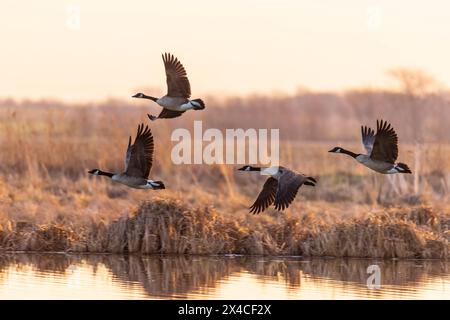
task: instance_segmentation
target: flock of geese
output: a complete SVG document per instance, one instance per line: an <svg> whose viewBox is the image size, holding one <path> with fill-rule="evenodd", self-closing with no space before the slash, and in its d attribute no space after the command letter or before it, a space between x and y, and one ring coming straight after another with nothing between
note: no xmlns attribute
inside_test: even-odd
<svg viewBox="0 0 450 320"><path fill-rule="evenodd" d="M378 121L376 131L366 126L361 126L362 142L367 153L355 153L340 147L333 148L328 152L345 154L353 158L358 162L375 171L383 174L412 173L406 164L400 162L396 163L398 155L398 140L397 135L392 127L388 122L382 120ZM164 183L160 181L149 179L154 150L154 138L148 125L140 124L133 144L130 136L125 158L125 170L121 173L109 173L96 168L87 172L91 174L105 176L116 182L123 184L129 187L140 189L165 189ZM257 167L246 165L237 170L244 171L256 171L268 177L256 200L250 208L250 213L259 214L273 204L275 209L281 211L289 207L295 198L299 189L302 185L315 186L317 181L313 178L281 166L275 167ZM191 99L191 90L186 71L178 59L168 52L162 55L165 69L167 86L167 94L159 98L138 93L132 97L152 100L162 107L161 113L157 116L147 114L150 120L174 118L178 117L188 110L205 110L205 103L200 99Z"/></svg>

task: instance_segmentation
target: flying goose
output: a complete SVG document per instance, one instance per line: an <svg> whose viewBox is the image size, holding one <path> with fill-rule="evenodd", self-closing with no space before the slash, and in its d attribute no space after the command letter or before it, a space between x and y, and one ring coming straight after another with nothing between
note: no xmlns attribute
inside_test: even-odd
<svg viewBox="0 0 450 320"><path fill-rule="evenodd" d="M138 126L137 134L133 145L131 145L131 136L129 137L129 141L125 159L125 171L122 173L115 173L117 174L102 171L98 169L94 169L87 172L91 174L107 176L116 182L121 183L130 187L138 189L165 189L164 183L161 181L156 181L148 179L149 174L152 166L152 161L154 150L154 142L151 130L142 124Z"/></svg>
<svg viewBox="0 0 450 320"><path fill-rule="evenodd" d="M257 214L267 209L270 205L274 204L275 209L281 211L289 207L289 206L295 198L299 188L304 184L310 186L315 186L317 181L312 177L310 177L300 174L281 166L279 167L275 167L263 168L246 165L237 170L244 171L259 171L261 174L269 176L264 185L256 200L250 208L250 213Z"/></svg>
<svg viewBox="0 0 450 320"><path fill-rule="evenodd" d="M377 172L385 174L404 173L412 173L408 166L403 163L395 163L398 156L398 140L397 135L391 125L384 120L377 121L377 131L375 135L374 130L366 126L361 126L362 142L368 154L357 154L340 147L336 147L329 151L335 153L342 153L350 156L367 167Z"/></svg>
<svg viewBox="0 0 450 320"><path fill-rule="evenodd" d="M160 98L157 98L140 93L135 94L132 98L140 98L152 100L162 107L164 108L157 117L148 114L148 117L153 121L164 118L175 118L181 116L186 111L190 109L199 110L205 109L205 103L200 99L196 99L190 100L191 93L190 84L185 69L178 59L169 53L162 54L166 75L166 79L168 90L166 95Z"/></svg>

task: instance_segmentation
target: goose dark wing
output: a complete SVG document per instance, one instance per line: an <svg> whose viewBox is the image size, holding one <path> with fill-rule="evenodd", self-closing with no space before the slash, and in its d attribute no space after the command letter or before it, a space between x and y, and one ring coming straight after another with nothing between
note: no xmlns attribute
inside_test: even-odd
<svg viewBox="0 0 450 320"><path fill-rule="evenodd" d="M380 121L377 120L377 131L374 142L372 151L369 157L374 160L382 161L394 164L398 156L398 140L397 135L391 125L385 121L382 120Z"/></svg>
<svg viewBox="0 0 450 320"><path fill-rule="evenodd" d="M190 83L187 77L187 74L183 66L176 57L169 53L165 53L163 56L163 60L165 68L166 76L167 87L168 87L167 95L171 97L176 97L189 98L191 95Z"/></svg>
<svg viewBox="0 0 450 320"><path fill-rule="evenodd" d="M292 202L295 198L297 194L298 190L301 186L306 180L306 177L300 174L295 173L289 170L285 170L281 175L278 182L278 187L275 199L275 209L280 211L286 209Z"/></svg>
<svg viewBox="0 0 450 320"><path fill-rule="evenodd" d="M153 137L151 131L148 127L141 124L138 128L137 134L133 145L131 145L131 138L130 136L128 149L127 149L125 173L129 176L143 178L147 179L151 169L152 165L152 161L154 149L154 142Z"/></svg>
<svg viewBox="0 0 450 320"><path fill-rule="evenodd" d="M180 116L186 111L176 111L163 108L163 109L159 115L158 114L158 118L175 118Z"/></svg>
<svg viewBox="0 0 450 320"><path fill-rule="evenodd" d="M363 145L366 150L366 151L369 156L372 152L373 147L375 140L375 134L374 130L366 126L362 126L361 128L362 140Z"/></svg>
<svg viewBox="0 0 450 320"><path fill-rule="evenodd" d="M278 184L278 182L275 178L269 177L266 181L262 189L253 205L250 208L250 213L257 214L258 214L268 208L274 201L277 188Z"/></svg>

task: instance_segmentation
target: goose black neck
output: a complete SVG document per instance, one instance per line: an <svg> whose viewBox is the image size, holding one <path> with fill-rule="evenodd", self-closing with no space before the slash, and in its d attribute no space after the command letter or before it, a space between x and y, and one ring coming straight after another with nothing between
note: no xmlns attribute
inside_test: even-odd
<svg viewBox="0 0 450 320"><path fill-rule="evenodd" d="M348 155L354 158L355 158L360 154L353 153L353 152L342 148L340 152L344 154Z"/></svg>
<svg viewBox="0 0 450 320"><path fill-rule="evenodd" d="M249 166L250 170L249 168L249 171L261 171L262 168L261 167L257 167Z"/></svg>
<svg viewBox="0 0 450 320"><path fill-rule="evenodd" d="M115 174L107 172L106 172L99 170L98 171L97 175L108 176L106 177L113 178L111 177Z"/></svg>
<svg viewBox="0 0 450 320"><path fill-rule="evenodd" d="M143 94L141 98L147 99L151 100L155 102L159 99L151 96L148 96L144 94Z"/></svg>

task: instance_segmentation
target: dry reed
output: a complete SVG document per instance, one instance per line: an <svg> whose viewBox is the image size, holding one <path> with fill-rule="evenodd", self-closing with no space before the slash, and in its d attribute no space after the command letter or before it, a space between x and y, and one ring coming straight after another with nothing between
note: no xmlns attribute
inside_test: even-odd
<svg viewBox="0 0 450 320"><path fill-rule="evenodd" d="M102 223L92 225L88 228L77 230L58 225L36 226L17 222L12 228L3 229L0 234L0 246L8 250L95 252L156 254L231 254L324 256L370 258L422 258L447 259L449 255L449 241L448 216L436 214L431 208L422 206L403 209L398 208L369 213L361 218L354 218L349 221L340 220L330 223L320 219L320 212L311 213L307 215L246 217L242 215L235 217L224 215L209 207L192 208L174 199L155 199L151 202L143 202L134 215L122 217L106 226Z"/></svg>
<svg viewBox="0 0 450 320"><path fill-rule="evenodd" d="M102 105L69 106L52 102L29 102L0 101L0 250L13 250L99 252L180 253L225 253L324 256L427 258L447 258L449 247L449 212L450 156L449 135L445 130L450 114L447 95L434 93L417 95L373 90L357 90L343 94L313 93L304 92L294 96L274 97L256 96L218 101L212 99L205 112L189 112L180 118L151 124L157 146L152 177L164 181L168 190L157 192L132 190L86 174L87 169L96 167L112 171L121 170L128 136L134 134L138 122L148 122L146 114L152 106L111 101ZM248 215L247 210L264 182L264 177L236 172L235 167L227 165L173 165L170 160L170 134L174 128L184 127L191 130L193 120L204 120L204 128L280 128L282 164L318 178L317 188L302 188L294 204L283 215L270 210L257 217ZM392 122L400 138L400 160L409 164L420 173L414 176L383 176L375 174L344 157L328 154L327 150L336 144L360 151L359 124L374 125L376 118L385 118ZM416 132L410 128L420 129L420 142Z"/></svg>

